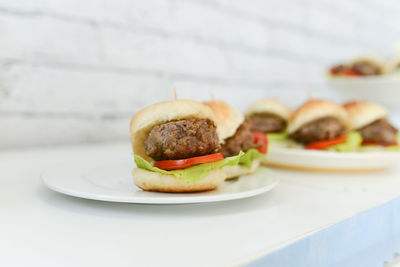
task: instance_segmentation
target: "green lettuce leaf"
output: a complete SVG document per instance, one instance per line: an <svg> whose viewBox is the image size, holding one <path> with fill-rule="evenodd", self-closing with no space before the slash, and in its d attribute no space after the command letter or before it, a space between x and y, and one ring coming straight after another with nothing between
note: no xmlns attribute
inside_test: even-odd
<svg viewBox="0 0 400 267"><path fill-rule="evenodd" d="M222 160L216 162L199 164L185 169L173 170L169 171L163 170L153 166L147 161L138 155L134 155L134 159L137 167L142 169L167 175L172 175L183 180L188 183L193 184L205 178L209 175L212 170L221 168L227 166L233 166L239 164L240 158L245 154L241 151L238 155L226 158Z"/></svg>
<svg viewBox="0 0 400 267"><path fill-rule="evenodd" d="M328 148L327 149L331 151L342 152L346 152L355 151L359 149L361 145L362 141L362 137L360 133L356 131L352 131L347 134L347 138L346 142L339 144L331 146Z"/></svg>
<svg viewBox="0 0 400 267"><path fill-rule="evenodd" d="M268 142L269 140L271 142L276 141L284 141L289 138L288 137L288 136L286 132L279 132L277 133L267 133Z"/></svg>
<svg viewBox="0 0 400 267"><path fill-rule="evenodd" d="M252 166L254 160L257 159L261 158L264 162L266 159L265 155L261 153L256 149L252 148L253 149L250 149L241 156L239 161L239 165L241 165L245 167L250 169Z"/></svg>
<svg viewBox="0 0 400 267"><path fill-rule="evenodd" d="M383 148L387 151L391 151L395 152L400 151L400 145L396 145L394 146L390 146Z"/></svg>

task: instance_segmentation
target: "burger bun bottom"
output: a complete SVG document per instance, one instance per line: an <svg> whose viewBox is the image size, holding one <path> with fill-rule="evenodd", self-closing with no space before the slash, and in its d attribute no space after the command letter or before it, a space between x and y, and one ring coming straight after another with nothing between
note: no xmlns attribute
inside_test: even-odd
<svg viewBox="0 0 400 267"><path fill-rule="evenodd" d="M166 175L137 168L134 168L132 172L133 176L134 182L138 187L146 191L168 192L173 193L198 192L212 190L218 187L222 183L223 183L226 177L226 172L223 168L211 171L209 175L205 178L193 184L192 183L188 183L183 180L172 175Z"/></svg>
<svg viewBox="0 0 400 267"><path fill-rule="evenodd" d="M239 165L231 166L227 166L223 168L225 172L226 176L226 180L233 179L243 175L246 175L251 174L255 172L259 166L261 161L260 159L257 159L253 161L251 168L247 168Z"/></svg>
<svg viewBox="0 0 400 267"><path fill-rule="evenodd" d="M173 193L182 193L206 191L215 189L226 180L232 179L240 176L254 173L260 165L261 160L254 160L250 169L239 165L231 166L227 166L210 172L208 176L200 181L193 184L185 182L185 181L172 175L166 175L155 172L153 172L138 168L134 168L132 172L134 183L140 188L146 191L166 192Z"/></svg>

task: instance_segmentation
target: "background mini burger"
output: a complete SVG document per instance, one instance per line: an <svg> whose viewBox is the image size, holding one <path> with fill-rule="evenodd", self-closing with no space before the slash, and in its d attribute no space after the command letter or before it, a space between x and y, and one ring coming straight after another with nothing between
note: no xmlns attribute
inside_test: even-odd
<svg viewBox="0 0 400 267"><path fill-rule="evenodd" d="M250 125L242 113L224 101L209 101L203 103L212 109L217 119L219 127L221 142L221 150L224 156L233 156L238 155L242 151L246 153L239 160L239 165L226 167L226 169L229 173L228 178L236 177L242 175L254 172L258 167L260 163L267 151L267 140L264 133L261 137L256 133L251 131Z"/></svg>
<svg viewBox="0 0 400 267"><path fill-rule="evenodd" d="M352 101L343 105L349 115L350 129L354 130L360 133L363 141L363 145L369 145L388 147L393 147L398 145L398 130L388 122L388 111L382 106L374 103L363 101Z"/></svg>
<svg viewBox="0 0 400 267"><path fill-rule="evenodd" d="M342 64L334 66L330 70L330 74L334 76L368 76L381 75L387 73L387 68L384 60L380 56L376 55L366 55L355 58L346 64Z"/></svg>
<svg viewBox="0 0 400 267"><path fill-rule="evenodd" d="M237 165L241 154L234 157L224 158L219 152L221 141L218 136L219 132L214 114L210 108L196 101L184 100L177 100L158 103L150 106L137 113L132 119L130 125L131 141L137 167L133 171L134 180L137 186L145 190L168 192L184 192L201 191L214 189L225 180L226 176L223 167Z"/></svg>
<svg viewBox="0 0 400 267"><path fill-rule="evenodd" d="M268 141L280 141L285 140L287 136L286 132L287 122L291 115L291 110L286 106L280 102L274 99L263 99L252 103L248 108L246 113L246 117L252 131L262 132L268 135Z"/></svg>
<svg viewBox="0 0 400 267"><path fill-rule="evenodd" d="M305 145L305 148L314 149L326 149L339 144L345 143L349 140L345 135L348 128L348 116L346 110L342 107L330 101L324 100L309 100L297 109L289 120L287 131L290 137L297 142Z"/></svg>

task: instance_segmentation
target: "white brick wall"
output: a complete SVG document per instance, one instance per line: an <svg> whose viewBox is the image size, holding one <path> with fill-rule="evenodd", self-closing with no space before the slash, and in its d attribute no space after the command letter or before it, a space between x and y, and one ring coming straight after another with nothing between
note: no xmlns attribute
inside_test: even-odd
<svg viewBox="0 0 400 267"><path fill-rule="evenodd" d="M33 1L12 0L0 0L0 148L120 140L128 139L128 121L135 111L156 101L172 98L172 89L175 85L181 98L209 99L209 89L218 98L223 98L243 110L249 102L261 97L277 97L293 106L304 100L309 95L339 98L334 92L325 88L323 72L328 64L361 53L372 52L388 54L400 36L400 3L395 0L386 1L370 0L362 1L294 0L274 1L254 0L250 1L236 0L42 0Z"/></svg>

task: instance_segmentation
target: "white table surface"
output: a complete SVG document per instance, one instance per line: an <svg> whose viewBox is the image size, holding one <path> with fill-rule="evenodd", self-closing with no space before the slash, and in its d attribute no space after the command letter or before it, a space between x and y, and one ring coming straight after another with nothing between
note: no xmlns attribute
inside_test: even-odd
<svg viewBox="0 0 400 267"><path fill-rule="evenodd" d="M400 166L380 172L355 174L332 174L286 171L275 169L275 173L282 181L274 190L253 198L216 203L183 205L146 205L110 203L80 199L62 195L45 188L40 179L41 172L49 166L72 159L87 158L98 160L106 158L123 159L131 156L129 144L105 144L41 149L0 151L0 262L0 266L166 266L216 266L246 263L318 230L322 229L365 210L400 196Z"/></svg>

